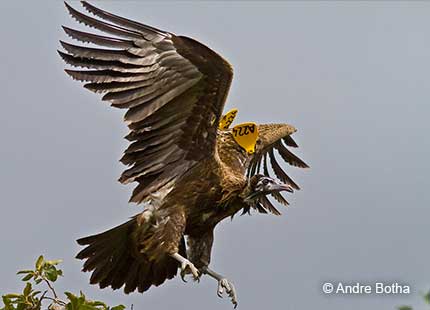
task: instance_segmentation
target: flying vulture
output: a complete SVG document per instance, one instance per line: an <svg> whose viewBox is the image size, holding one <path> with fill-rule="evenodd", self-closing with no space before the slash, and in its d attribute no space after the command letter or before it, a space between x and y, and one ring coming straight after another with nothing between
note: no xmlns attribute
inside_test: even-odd
<svg viewBox="0 0 430 310"><path fill-rule="evenodd" d="M129 167L122 174L119 180L122 184L137 183L129 202L143 205L143 211L121 225L105 232L77 240L79 244L87 246L77 254L77 258L86 260L82 270L92 272L90 283L115 289L123 287L126 294L135 291L143 292L153 285L157 286L174 277L180 268L182 278L188 272L197 280L204 273L218 280L218 295L227 294L236 307L237 301L235 288L229 280L209 268L214 228L220 221L241 211L248 214L252 209L262 213L280 214L268 197L270 195L281 204L289 204L279 192L298 190L298 186L283 170L277 161L278 156L292 166L304 168L309 167L287 148L297 146L291 135L297 130L289 124L263 124L245 123L229 128L238 110L222 115L233 74L231 65L217 53L196 40L164 31L109 13L82 0L82 5L89 14L85 14L66 4L68 12L76 21L105 34L85 32L63 27L68 36L82 44L76 45L60 41L64 51L58 51L64 62L78 69L64 71L74 79L85 83L84 87L94 92L103 94L102 100L110 102L113 107L127 110L124 119L131 132L125 138L131 142L120 161ZM269 164L275 176L269 173Z"/></svg>

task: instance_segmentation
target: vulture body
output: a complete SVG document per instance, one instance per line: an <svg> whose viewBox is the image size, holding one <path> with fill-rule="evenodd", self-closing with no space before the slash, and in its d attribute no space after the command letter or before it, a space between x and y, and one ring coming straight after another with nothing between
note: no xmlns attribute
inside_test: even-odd
<svg viewBox="0 0 430 310"><path fill-rule="evenodd" d="M86 15L65 4L69 12L77 21L112 36L89 33L63 27L70 38L104 47L98 48L60 42L66 52L58 51L66 63L83 69L65 71L75 79L86 82L85 88L98 93L104 93L103 100L109 101L113 107L127 109L125 120L131 130L127 138L131 143L120 161L130 167L119 177L122 183L138 182L130 201L144 205L144 210L125 223L101 234L79 239L78 243L86 246L76 257L85 260L83 271L92 271L90 282L101 287L123 288L126 293L134 291L144 292L152 285L157 286L176 275L179 267L182 275L190 272L196 280L202 273L218 279L218 294L226 292L237 306L236 294L232 283L209 268L214 228L224 218L232 216L241 210L246 213L253 209L263 213L280 214L266 196L271 195L281 204L288 204L279 192L300 189L282 169L276 159L275 148L283 160L294 166L305 168L306 164L290 152L287 147L298 147L290 135L297 130L288 124L251 125L252 133L258 133L254 141L244 145L237 136L248 133L226 127L220 130L219 125L233 74L231 65L215 52L193 39L173 34L103 11L82 0L83 7L95 17ZM279 180L269 177L268 161Z"/></svg>

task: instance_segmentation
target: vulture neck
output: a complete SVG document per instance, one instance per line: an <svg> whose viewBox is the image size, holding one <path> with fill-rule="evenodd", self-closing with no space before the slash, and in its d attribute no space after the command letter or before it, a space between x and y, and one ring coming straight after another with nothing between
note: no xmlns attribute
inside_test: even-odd
<svg viewBox="0 0 430 310"><path fill-rule="evenodd" d="M230 132L228 131L220 131L217 141L217 153L221 166L223 170L230 170L233 173L238 173L244 175L247 168L248 168L250 161L250 157L234 140ZM230 173L228 171L224 171L226 175Z"/></svg>
<svg viewBox="0 0 430 310"><path fill-rule="evenodd" d="M218 172L220 179L220 185L222 189L222 197L219 203L224 203L233 199L243 190L247 183L245 174L249 165L250 159L246 152L233 140L230 132L224 131L226 132L219 132L217 147L217 152Z"/></svg>

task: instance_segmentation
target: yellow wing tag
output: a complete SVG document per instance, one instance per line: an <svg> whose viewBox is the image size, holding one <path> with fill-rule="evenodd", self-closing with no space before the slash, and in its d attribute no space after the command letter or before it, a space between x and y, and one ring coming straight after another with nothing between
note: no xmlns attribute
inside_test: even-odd
<svg viewBox="0 0 430 310"><path fill-rule="evenodd" d="M224 115L222 117L219 123L219 129L224 130L228 129L234 120L238 112L238 110L236 109L232 109Z"/></svg>
<svg viewBox="0 0 430 310"><path fill-rule="evenodd" d="M244 123L234 126L232 130L232 134L235 141L244 149L249 153L247 154L253 154L255 151L256 142L258 138L258 128L256 124L251 122L247 122L249 123Z"/></svg>

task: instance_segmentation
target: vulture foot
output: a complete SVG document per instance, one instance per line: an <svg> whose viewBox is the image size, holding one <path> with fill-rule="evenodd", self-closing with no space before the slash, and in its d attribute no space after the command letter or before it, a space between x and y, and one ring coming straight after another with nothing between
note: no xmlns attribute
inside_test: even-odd
<svg viewBox="0 0 430 310"><path fill-rule="evenodd" d="M197 268L189 260L182 256L178 253L174 253L176 254L171 255L171 257L177 260L181 265L181 270L180 274L183 281L186 282L185 277L186 273L191 273L195 281L199 281L200 279L200 274Z"/></svg>
<svg viewBox="0 0 430 310"><path fill-rule="evenodd" d="M222 298L224 293L226 293L230 299L235 309L238 306L236 290L233 284L233 283L223 276L210 269L206 266L206 267L202 268L202 273L206 274L210 276L218 281L217 295L221 298Z"/></svg>
<svg viewBox="0 0 430 310"><path fill-rule="evenodd" d="M185 276L187 273L191 273L195 281L199 281L200 280L199 273L198 269L188 260L187 260L181 263L181 277L184 282L188 282L185 280Z"/></svg>
<svg viewBox="0 0 430 310"><path fill-rule="evenodd" d="M225 278L222 278L222 279L218 281L218 285L217 294L221 299L223 296L224 290L229 297L234 306L234 308L236 308L238 304L237 300L237 296L235 288L232 282Z"/></svg>

